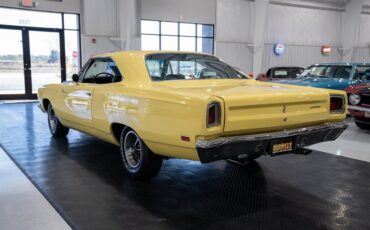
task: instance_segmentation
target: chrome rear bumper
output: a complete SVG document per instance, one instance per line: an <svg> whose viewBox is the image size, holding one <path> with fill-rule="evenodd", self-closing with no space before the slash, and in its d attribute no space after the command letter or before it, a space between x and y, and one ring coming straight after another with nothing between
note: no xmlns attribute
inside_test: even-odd
<svg viewBox="0 0 370 230"><path fill-rule="evenodd" d="M370 108L363 107L350 105L349 104L348 109L352 110L356 110L366 112L370 112Z"/></svg>
<svg viewBox="0 0 370 230"><path fill-rule="evenodd" d="M302 128L275 132L238 136L224 137L208 140L199 140L196 142L196 146L200 160L204 163L217 160L238 158L238 156L246 156L244 155L259 153L264 154L268 153L272 141L291 138L293 141L294 149L301 149L307 146L326 141L332 141L338 138L348 126L345 122L338 122L336 123L327 123L315 126L306 127Z"/></svg>

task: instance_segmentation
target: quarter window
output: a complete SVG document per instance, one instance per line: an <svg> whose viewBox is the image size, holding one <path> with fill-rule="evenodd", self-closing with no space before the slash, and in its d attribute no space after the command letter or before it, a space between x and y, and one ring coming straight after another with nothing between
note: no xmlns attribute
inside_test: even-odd
<svg viewBox="0 0 370 230"><path fill-rule="evenodd" d="M84 75L82 82L85 83L104 84L118 82L122 80L122 76L115 62L109 59L96 59L98 60L93 60L88 68L83 75Z"/></svg>

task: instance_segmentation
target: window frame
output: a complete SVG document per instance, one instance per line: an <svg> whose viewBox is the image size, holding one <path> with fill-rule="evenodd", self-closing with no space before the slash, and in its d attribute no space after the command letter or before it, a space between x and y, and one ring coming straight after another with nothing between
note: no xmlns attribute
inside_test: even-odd
<svg viewBox="0 0 370 230"><path fill-rule="evenodd" d="M177 37L177 50L180 51L180 39L181 37L194 38L195 40L195 48L193 52L203 52L201 51L197 51L198 47L198 38L202 39L203 38L212 40L212 52L208 54L214 55L215 49L215 26L212 24L203 23L185 22L181 22L162 20L144 19L140 19L140 23L143 21L150 21L159 22L159 32L158 34L154 33L144 33L140 30L140 36L145 35L151 35L158 36L159 40L159 50L162 50L162 37L164 36L173 37ZM177 35L173 35L165 34L162 33L162 22L167 23L177 23ZM185 35L180 35L180 24L191 24L195 25L195 36ZM212 36L204 36L198 35L198 25L209 26L213 27L212 28ZM193 51L188 51L191 52Z"/></svg>
<svg viewBox="0 0 370 230"><path fill-rule="evenodd" d="M100 85L93 82L92 83L88 82L83 82L84 78L85 80L86 73L95 61L100 61L111 62L115 63L117 67L118 67L118 66L116 62L110 57L98 57L94 58L90 58L85 64L81 70L79 74L79 83L86 84ZM121 76L121 80L116 82L107 83L103 84L99 84L101 85L112 84L121 82L125 79L124 78L121 72L118 68L118 70Z"/></svg>
<svg viewBox="0 0 370 230"><path fill-rule="evenodd" d="M235 71L235 72L241 76L241 78L237 80L248 80L253 79L249 77L244 73L232 66L225 62L219 58L213 55L207 53L203 53L201 54L194 54L196 55L202 55L209 56L214 58L218 61L224 64ZM145 65L147 71L147 75L151 82L161 82L155 80L151 77L150 70L147 64L147 60L148 56L159 54L165 55L172 54L178 54L170 51L167 52L156 52L148 53L144 55ZM206 79L183 79L186 80L208 80ZM193 54L192 52L184 52L187 54ZM195 65L195 68L197 68L197 65ZM231 79L235 79L233 78L228 78ZM122 78L123 80L123 77Z"/></svg>

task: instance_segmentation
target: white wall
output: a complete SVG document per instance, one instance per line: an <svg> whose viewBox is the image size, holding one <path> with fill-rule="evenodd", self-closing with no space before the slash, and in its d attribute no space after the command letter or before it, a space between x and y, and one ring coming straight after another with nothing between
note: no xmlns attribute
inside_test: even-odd
<svg viewBox="0 0 370 230"><path fill-rule="evenodd" d="M321 55L321 46L296 45L285 45L285 52L283 56L276 56L273 52L273 48L274 44L267 44L265 46L263 62L264 69L266 70L271 67L276 66L297 66L305 68L312 64L322 63L327 62L340 62L341 60L340 50L336 47L332 47L332 53L329 55Z"/></svg>
<svg viewBox="0 0 370 230"><path fill-rule="evenodd" d="M117 17L117 0L83 0L83 12L84 26L82 32L87 35L113 36L118 36Z"/></svg>
<svg viewBox="0 0 370 230"><path fill-rule="evenodd" d="M39 3L36 9L36 10L40 10L56 12L81 13L81 0L63 0L63 2L40 0L36 1ZM18 5L20 1L16 0L1 0L0 5L1 6L11 7L18 8L23 8Z"/></svg>
<svg viewBox="0 0 370 230"><path fill-rule="evenodd" d="M341 61L341 32L341 26L344 12L340 10L318 9L322 3L315 1L315 7L305 7L306 1L294 1L298 4L291 5L287 4L278 4L279 1L272 1L268 8L267 30L263 62L264 69L278 65L298 65L304 67L313 63L324 62ZM254 25L254 2L246 0L138 0L138 19L148 19L215 24L215 54L231 64L247 72L251 72L253 64L253 54L252 49ZM121 4L131 0L65 0L61 2L38 0L39 4L36 10L81 13L82 49L83 61L97 53L133 48L125 43L124 39L128 39L133 36L132 42L137 49L139 42L138 31L130 33L135 30L135 18L130 17L131 22L126 24L127 4ZM361 14L360 30L353 56L353 61L370 62L370 14ZM281 57L275 56L272 51L272 45L277 42L282 42L286 47L286 53ZM13 7L19 7L19 0L1 0L0 6ZM321 45L332 45L333 53L328 56L323 56L320 52ZM123 30L129 24L133 27L129 30ZM92 43L92 38L96 38L96 44Z"/></svg>
<svg viewBox="0 0 370 230"><path fill-rule="evenodd" d="M142 19L148 19L169 21L182 22L205 23L211 24L215 24L216 18L215 14L216 8L216 0L141 0L141 11Z"/></svg>
<svg viewBox="0 0 370 230"><path fill-rule="evenodd" d="M115 38L119 36L117 8L117 0L83 0L83 5L82 3L83 10L81 18L82 26L81 30L82 34L81 37L81 41L82 61L83 63L93 55L95 54L120 50L120 45L110 38ZM96 43L91 42L95 38Z"/></svg>
<svg viewBox="0 0 370 230"><path fill-rule="evenodd" d="M354 50L353 57L353 61L358 62L370 62L370 15L366 14L362 14L361 17L360 26L360 30L356 47Z"/></svg>
<svg viewBox="0 0 370 230"><path fill-rule="evenodd" d="M323 62L337 62L341 61L341 56L338 47L341 43L340 39L341 35L341 24L343 13L339 11L322 10L292 6L270 4L268 11L268 24L266 42L263 62L264 70L274 66L283 66L292 65L306 67L311 64ZM279 57L273 54L273 44L280 43L285 44L285 54ZM333 53L329 55L321 55L321 45L328 45L332 46Z"/></svg>
<svg viewBox="0 0 370 230"><path fill-rule="evenodd" d="M252 43L253 37L254 14L253 7L254 3L253 2L237 0L217 0L216 13L217 16L216 21L216 30L215 53L216 55L224 60L228 63L244 71L251 71L253 62L253 54L251 50L248 46L248 44Z"/></svg>
<svg viewBox="0 0 370 230"><path fill-rule="evenodd" d="M100 36L86 35L82 35L81 38L81 43L82 61L82 65L91 57L96 54L101 53L110 52L120 50L120 48L118 44L117 44L113 41L107 36ZM96 39L96 43L92 43L92 39Z"/></svg>

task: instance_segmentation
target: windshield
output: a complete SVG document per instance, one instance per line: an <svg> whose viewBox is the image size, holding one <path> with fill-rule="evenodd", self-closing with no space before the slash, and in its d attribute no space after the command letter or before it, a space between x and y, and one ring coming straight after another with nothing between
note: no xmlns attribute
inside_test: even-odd
<svg viewBox="0 0 370 230"><path fill-rule="evenodd" d="M212 56L200 54L165 53L158 54L154 54L146 56L146 63L150 76L153 81L174 80L184 80L207 79L247 79L247 77L239 71L216 58Z"/></svg>
<svg viewBox="0 0 370 230"><path fill-rule="evenodd" d="M327 65L321 65L323 66L317 65L319 66L312 66L306 69L300 76L300 78L304 77L325 78L336 78L349 79L351 74L352 68L352 66L336 65L331 65L333 66Z"/></svg>

